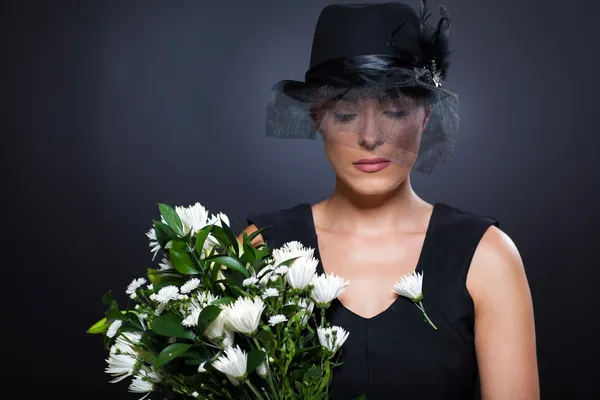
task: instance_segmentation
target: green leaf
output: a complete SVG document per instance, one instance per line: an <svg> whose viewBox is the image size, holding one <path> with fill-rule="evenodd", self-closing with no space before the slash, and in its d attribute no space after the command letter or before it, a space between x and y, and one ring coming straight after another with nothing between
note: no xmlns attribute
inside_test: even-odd
<svg viewBox="0 0 600 400"><path fill-rule="evenodd" d="M178 238L178 235L167 225L161 221L153 220L153 223L157 240L157 241L163 249L169 241L173 239Z"/></svg>
<svg viewBox="0 0 600 400"><path fill-rule="evenodd" d="M301 310L304 310L304 308L298 305L294 304L290 304L283 307L281 313L287 317L289 318L292 315Z"/></svg>
<svg viewBox="0 0 600 400"><path fill-rule="evenodd" d="M358 397L352 400L367 400L367 398L366 394L363 394Z"/></svg>
<svg viewBox="0 0 600 400"><path fill-rule="evenodd" d="M213 225L207 225L197 232L197 234L195 242L195 249L196 253L201 257L204 256L203 251L203 247L206 240L212 229Z"/></svg>
<svg viewBox="0 0 600 400"><path fill-rule="evenodd" d="M116 320L117 319L123 319L122 314L119 309L117 302L114 299L106 313L106 315L107 323L110 324Z"/></svg>
<svg viewBox="0 0 600 400"><path fill-rule="evenodd" d="M166 347L159 355L156 360L155 365L158 368L168 363L174 359L184 354L192 345L190 344L179 343L175 343Z"/></svg>
<svg viewBox="0 0 600 400"><path fill-rule="evenodd" d="M195 336L193 332L185 329L181 324L182 322L182 318L175 314L171 313L167 313L161 315L154 320L151 325L151 330L156 333L163 336L183 338L186 339L190 339L194 340Z"/></svg>
<svg viewBox="0 0 600 400"><path fill-rule="evenodd" d="M263 351L258 349L253 349L255 350L251 350L248 354L247 369L247 373L251 373L252 372L264 361L266 356L266 352Z"/></svg>
<svg viewBox="0 0 600 400"><path fill-rule="evenodd" d="M181 221L176 211L171 207L163 203L159 203L158 205L162 216L166 222L168 226L174 230L179 236L183 235L183 226Z"/></svg>
<svg viewBox="0 0 600 400"><path fill-rule="evenodd" d="M257 338L258 340L267 351L270 351L273 347L275 340L275 338L272 332L266 330L262 330L257 334Z"/></svg>
<svg viewBox="0 0 600 400"><path fill-rule="evenodd" d="M170 260L175 269L182 274L186 275L197 274L200 272L196 267L195 263L190 257L186 250L187 250L187 244L181 241L174 240L171 247L170 252Z"/></svg>
<svg viewBox="0 0 600 400"><path fill-rule="evenodd" d="M225 236L228 240L230 246L233 250L236 257L239 253L239 242L237 238L231 229L227 224L223 222L221 228L224 232Z"/></svg>
<svg viewBox="0 0 600 400"><path fill-rule="evenodd" d="M110 325L110 324L107 323L107 318L105 317L100 320L90 327L87 331L87 333L94 334L98 334L103 333L107 331Z"/></svg>
<svg viewBox="0 0 600 400"><path fill-rule="evenodd" d="M231 269L239 272L247 278L251 276L245 266L240 263L240 261L235 258L229 256L217 255L217 256L210 258L210 262L214 262L215 264L219 264L224 265Z"/></svg>
<svg viewBox="0 0 600 400"><path fill-rule="evenodd" d="M249 235L247 235L248 240L250 243L258 236L262 234L262 232L272 227L274 227L274 225L270 225L272 226L266 226L257 230L253 232Z"/></svg>
<svg viewBox="0 0 600 400"><path fill-rule="evenodd" d="M198 332L204 332L216 319L222 311L218 306L214 305L208 305L199 313L197 328Z"/></svg>
<svg viewBox="0 0 600 400"><path fill-rule="evenodd" d="M228 304L235 301L235 298L231 297L224 297L220 298L211 302L211 305L215 305L218 306Z"/></svg>
<svg viewBox="0 0 600 400"><path fill-rule="evenodd" d="M308 370L304 376L302 381L305 386L311 387L315 386L322 381L323 375L323 373L321 369L315 365L312 365Z"/></svg>
<svg viewBox="0 0 600 400"><path fill-rule="evenodd" d="M112 291L111 293L110 289L108 292L103 295L102 299L102 303L108 306L110 306L113 301Z"/></svg>

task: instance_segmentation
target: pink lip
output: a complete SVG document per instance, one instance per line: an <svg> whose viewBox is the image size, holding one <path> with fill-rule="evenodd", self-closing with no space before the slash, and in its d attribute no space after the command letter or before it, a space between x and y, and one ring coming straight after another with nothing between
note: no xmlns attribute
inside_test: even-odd
<svg viewBox="0 0 600 400"><path fill-rule="evenodd" d="M382 158L369 158L371 159L364 158L366 159L361 159L353 163L354 167L364 172L376 172L382 170L387 167L388 167L391 162L389 160Z"/></svg>

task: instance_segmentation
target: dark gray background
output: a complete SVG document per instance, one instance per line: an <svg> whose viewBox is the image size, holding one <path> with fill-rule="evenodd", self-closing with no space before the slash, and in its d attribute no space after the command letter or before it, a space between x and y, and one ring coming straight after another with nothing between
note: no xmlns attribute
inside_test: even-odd
<svg viewBox="0 0 600 400"><path fill-rule="evenodd" d="M152 265L145 233L158 216L157 201L186 206L196 201L243 221L246 215L323 199L331 192L334 178L319 142L277 140L264 138L265 105L271 85L282 78L302 79L307 67L314 23L326 1L12 1L2 4L1 17L3 68L1 87L3 206L3 347L4 393L22 392L9 398L60 395L64 398L137 398L126 393L127 384L108 384L101 339L84 333L105 311L99 298L110 288L122 294L127 284ZM535 304L543 399L574 399L598 397L597 281L600 277L597 248L600 169L598 165L597 95L599 90L598 1L449 0L444 2L453 16L454 55L447 85L461 95L461 133L453 162L428 176L413 174L414 189L429 202L442 201L463 209L499 217L502 228L516 241L526 265ZM433 12L441 2L432 1Z"/></svg>

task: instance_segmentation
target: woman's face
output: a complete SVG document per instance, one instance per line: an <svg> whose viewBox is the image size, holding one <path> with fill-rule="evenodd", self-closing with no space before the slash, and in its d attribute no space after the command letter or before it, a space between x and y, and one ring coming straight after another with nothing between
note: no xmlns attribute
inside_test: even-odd
<svg viewBox="0 0 600 400"><path fill-rule="evenodd" d="M416 160L422 132L430 115L431 107L424 101L395 92L384 91L374 95L346 95L340 99L326 103L320 110L316 120L323 135L327 156L338 178L354 191L363 195L377 195L386 193L395 189L405 180Z"/></svg>

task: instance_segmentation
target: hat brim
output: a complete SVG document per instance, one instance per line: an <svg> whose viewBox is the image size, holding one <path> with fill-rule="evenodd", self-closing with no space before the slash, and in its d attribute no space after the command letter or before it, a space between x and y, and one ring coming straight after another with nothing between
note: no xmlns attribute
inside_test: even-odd
<svg viewBox="0 0 600 400"><path fill-rule="evenodd" d="M349 88L362 87L371 87L394 88L402 89L403 88L419 88L436 95L456 97L456 95L453 91L421 81L412 76L408 79L405 78L400 81L395 81L392 79L381 81L363 79L363 83L359 85L348 83L347 85L337 84L334 86L316 84L293 80L284 80L280 81L273 86L273 91L278 92L277 95L282 95L299 102L308 104L313 102L322 95L321 91L334 92L340 93Z"/></svg>

